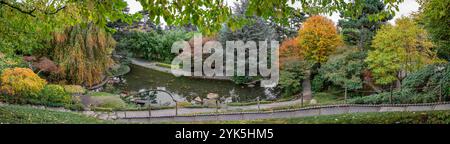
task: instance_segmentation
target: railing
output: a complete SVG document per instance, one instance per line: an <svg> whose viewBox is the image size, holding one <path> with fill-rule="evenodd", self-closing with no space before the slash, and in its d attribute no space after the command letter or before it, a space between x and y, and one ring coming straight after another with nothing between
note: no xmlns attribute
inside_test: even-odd
<svg viewBox="0 0 450 144"><path fill-rule="evenodd" d="M134 122L169 122L174 121L183 122L206 121L216 121L239 120L251 120L260 119L283 118L301 117L310 116L326 115L339 114L351 113L368 112L402 112L421 111L444 110L450 110L450 102L443 102L441 103L434 103L412 104L382 104L378 105L368 104L344 104L334 105L312 106L303 108L283 110L278 110L267 112L268 111L245 112L216 113L212 114L196 114L188 116L169 116L147 117L120 117L117 119L121 121Z"/></svg>

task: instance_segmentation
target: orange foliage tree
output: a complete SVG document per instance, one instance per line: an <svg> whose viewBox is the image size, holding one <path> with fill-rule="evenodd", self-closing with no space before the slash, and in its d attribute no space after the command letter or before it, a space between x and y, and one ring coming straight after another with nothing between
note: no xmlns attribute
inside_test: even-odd
<svg viewBox="0 0 450 144"><path fill-rule="evenodd" d="M331 20L326 18L322 16L312 16L305 21L302 27L299 31L299 36L297 37L299 44L303 49L305 58L312 61L320 64L325 62L328 60L328 56L339 46L343 44L342 40L338 33L337 29L335 25Z"/></svg>
<svg viewBox="0 0 450 144"><path fill-rule="evenodd" d="M311 80L311 71L312 65L325 63L328 59L328 56L332 54L338 46L343 44L341 37L339 35L336 27L332 21L322 16L312 16L306 20L301 28L297 37L292 39L288 39L281 44L280 51L280 62L283 69L283 63L287 63L289 61L300 61L307 62L302 65L303 76L301 85L303 88L303 95L305 100L309 100L312 99ZM289 63L285 65L289 68Z"/></svg>

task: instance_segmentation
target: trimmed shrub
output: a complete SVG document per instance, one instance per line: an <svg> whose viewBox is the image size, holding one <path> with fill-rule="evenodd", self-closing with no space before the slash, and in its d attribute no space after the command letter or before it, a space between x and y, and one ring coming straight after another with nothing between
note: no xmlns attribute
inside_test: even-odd
<svg viewBox="0 0 450 144"><path fill-rule="evenodd" d="M88 91L86 89L79 85L65 85L63 86L65 91L70 94L74 95L75 94L84 94Z"/></svg>
<svg viewBox="0 0 450 144"><path fill-rule="evenodd" d="M94 107L109 108L114 110L118 110L123 109L126 107L126 104L120 97L116 96L101 96L97 97L91 97L91 103Z"/></svg>
<svg viewBox="0 0 450 144"><path fill-rule="evenodd" d="M0 90L2 93L6 94L5 100L11 103L25 103L31 100L39 100L39 95L42 89L43 89L47 82L34 73L31 69L25 68L9 68L5 69L0 78L1 83Z"/></svg>
<svg viewBox="0 0 450 144"><path fill-rule="evenodd" d="M427 93L416 93L411 90L407 89L403 89L405 90L393 92L392 95L392 102L396 104L405 104L424 103L428 103L437 102L438 100L438 96ZM368 96L361 97L349 99L347 103L360 104L389 104L390 102L390 92L383 92L385 93L376 94Z"/></svg>
<svg viewBox="0 0 450 144"><path fill-rule="evenodd" d="M47 103L56 104L62 104L60 105L70 104L72 101L72 99L70 95L66 92L65 91L63 87L59 85L49 85L45 86L41 93L41 99L42 101L46 101Z"/></svg>

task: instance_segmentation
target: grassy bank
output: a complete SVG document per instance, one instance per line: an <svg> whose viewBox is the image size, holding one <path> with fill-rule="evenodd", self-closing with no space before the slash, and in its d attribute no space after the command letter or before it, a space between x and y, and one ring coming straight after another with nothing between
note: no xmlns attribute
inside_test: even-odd
<svg viewBox="0 0 450 144"><path fill-rule="evenodd" d="M112 123L107 121L103 121L92 117L85 116L81 114L70 112L62 112L47 110L38 109L26 106L8 105L6 106L0 106L0 123L5 124L63 124L93 124Z"/></svg>
<svg viewBox="0 0 450 144"><path fill-rule="evenodd" d="M197 122L195 123L208 124L450 124L450 111L448 110L446 111L439 111L417 112L393 112L371 113L365 113L343 114L337 115L317 116L297 118L269 119L257 120L226 121L204 122Z"/></svg>

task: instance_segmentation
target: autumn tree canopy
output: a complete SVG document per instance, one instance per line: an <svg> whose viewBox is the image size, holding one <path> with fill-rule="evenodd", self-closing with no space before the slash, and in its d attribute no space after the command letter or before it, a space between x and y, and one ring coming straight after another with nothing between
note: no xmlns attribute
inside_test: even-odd
<svg viewBox="0 0 450 144"><path fill-rule="evenodd" d="M297 38L299 42L299 45L303 48L305 59L312 61L316 63L323 63L327 61L329 55L339 46L343 43L339 35L336 27L332 21L322 16L312 16L306 20L299 32L299 36Z"/></svg>

